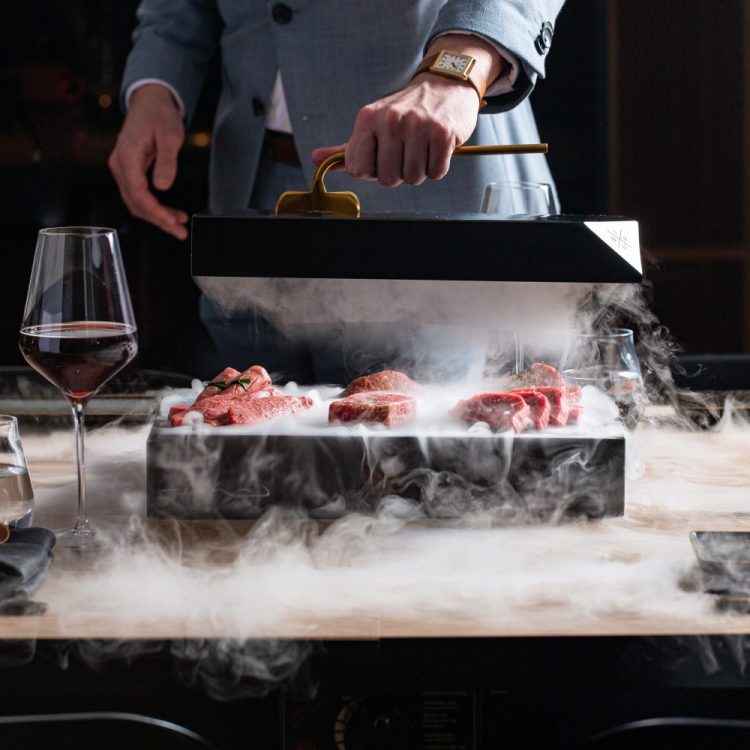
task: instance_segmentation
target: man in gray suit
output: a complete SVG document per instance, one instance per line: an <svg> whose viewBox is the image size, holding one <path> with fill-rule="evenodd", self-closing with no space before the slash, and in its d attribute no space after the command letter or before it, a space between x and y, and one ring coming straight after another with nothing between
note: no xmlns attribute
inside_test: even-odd
<svg viewBox="0 0 750 750"><path fill-rule="evenodd" d="M249 206L269 210L283 189L308 189L315 165L335 149L346 149L346 171L328 178L329 189L353 189L360 197L364 210L412 212L427 209L440 212L478 211L484 186L491 181L524 180L552 183L545 158L538 155L450 159L453 149L463 143L537 142L539 137L527 97L543 70L562 0L382 0L373 3L342 0L143 0L123 83L127 116L109 163L129 211L180 239L187 238L187 215L178 208L163 205L149 188L146 172L153 165L152 187L161 192L173 184L186 121L192 116L208 64L217 49L221 52L223 85L214 126L210 173L210 207L216 211L229 211ZM202 314L215 337L220 310L204 300ZM258 286L258 309L268 314L273 304ZM237 340L224 341L227 352L236 348ZM253 336L262 338L255 320ZM447 183L438 182L451 169Z"/></svg>

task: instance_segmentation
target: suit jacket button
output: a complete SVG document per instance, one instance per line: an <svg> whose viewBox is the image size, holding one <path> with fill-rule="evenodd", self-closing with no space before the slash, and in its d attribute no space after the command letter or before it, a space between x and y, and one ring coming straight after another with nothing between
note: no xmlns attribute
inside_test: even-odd
<svg viewBox="0 0 750 750"><path fill-rule="evenodd" d="M554 31L552 24L549 22L545 22L542 26L541 30L535 41L535 45L537 52L541 55L545 55L548 51L551 45Z"/></svg>
<svg viewBox="0 0 750 750"><path fill-rule="evenodd" d="M272 9L272 17L275 22L282 25L289 23L292 19L293 13L292 9L288 5L281 3L276 3Z"/></svg>
<svg viewBox="0 0 750 750"><path fill-rule="evenodd" d="M263 102L260 98L254 97L252 100L252 106L253 112L255 116L262 116L265 112L265 106Z"/></svg>

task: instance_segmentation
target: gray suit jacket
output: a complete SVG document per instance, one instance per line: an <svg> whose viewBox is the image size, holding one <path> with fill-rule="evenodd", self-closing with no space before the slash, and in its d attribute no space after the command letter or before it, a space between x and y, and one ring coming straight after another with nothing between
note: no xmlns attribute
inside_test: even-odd
<svg viewBox="0 0 750 750"><path fill-rule="evenodd" d="M273 12L277 0L143 0L138 11L139 23L124 75L123 90L140 78L159 78L172 84L184 100L188 120L194 111L209 60L220 46L223 84L215 121L210 173L210 203L214 210L232 210L247 207L262 148L265 117L262 104L269 100L277 68L281 70L291 123L307 180L311 181L314 168L308 157L313 148L346 142L359 108L405 86L433 36L456 29L479 33L513 52L524 65L515 92L489 100L470 143L514 143L540 140L527 96L543 71L552 28L563 0L282 0L292 13L286 23L275 22ZM330 189L352 189L359 194L365 211L478 211L485 183L503 180L552 181L545 158L538 155L511 157L463 157L454 159L448 176L441 182L387 189L375 183L356 182L343 173L326 179Z"/></svg>

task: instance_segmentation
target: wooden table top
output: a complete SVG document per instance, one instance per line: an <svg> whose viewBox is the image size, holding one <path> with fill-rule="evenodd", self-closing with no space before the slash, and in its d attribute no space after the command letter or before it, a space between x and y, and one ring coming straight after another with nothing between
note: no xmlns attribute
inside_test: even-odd
<svg viewBox="0 0 750 750"><path fill-rule="evenodd" d="M79 555L58 549L49 577L34 597L49 606L41 616L0 617L0 638L48 638L165 639L178 638L373 639L415 637L501 637L618 636L750 633L750 616L719 612L712 597L697 590L694 559L688 536L691 529L750 530L750 430L731 428L713 434L649 428L636 434L629 445L631 471L624 518L511 528L494 525L489 518L475 517L456 524L349 516L325 527L301 519L291 520L272 514L257 523L147 522L145 518L145 429L106 427L89 434L87 460L91 517L102 531L100 550ZM23 435L37 502L36 523L52 527L69 523L75 501L72 434L58 433L53 436Z"/></svg>

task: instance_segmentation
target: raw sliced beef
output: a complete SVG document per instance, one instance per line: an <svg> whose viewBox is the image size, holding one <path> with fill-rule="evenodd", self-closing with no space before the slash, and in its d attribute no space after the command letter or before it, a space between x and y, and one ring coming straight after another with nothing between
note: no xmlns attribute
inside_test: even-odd
<svg viewBox="0 0 750 750"><path fill-rule="evenodd" d="M227 382L240 377L242 372L230 367L227 367L210 381L212 383L220 383ZM217 395L223 392L223 388L216 385L206 385L196 398L196 401Z"/></svg>
<svg viewBox="0 0 750 750"><path fill-rule="evenodd" d="M223 398L217 395L212 397L210 396L198 399L194 404L184 407L171 407L169 416L171 426L176 427L182 426L187 415L191 413L200 413L203 417L204 424L215 426L219 426L225 424L231 398Z"/></svg>
<svg viewBox="0 0 750 750"><path fill-rule="evenodd" d="M538 389L515 389L512 393L516 393L524 399L530 410L530 415L528 428L532 427L537 430L542 430L546 429L549 423L551 414L550 403L547 397Z"/></svg>
<svg viewBox="0 0 750 750"><path fill-rule="evenodd" d="M501 385L509 389L532 388L543 386L549 386L564 387L566 383L561 373L553 367L545 363L539 362L535 362L526 370L522 372L501 378Z"/></svg>
<svg viewBox="0 0 750 750"><path fill-rule="evenodd" d="M495 431L503 430L524 431L529 420L531 411L524 398L516 393L504 392L489 392L476 395L466 400L460 401L451 411L452 415L470 424L477 422L485 422Z"/></svg>
<svg viewBox="0 0 750 750"><path fill-rule="evenodd" d="M183 424L187 414L195 412L202 414L204 423L213 426L219 426L233 424L255 424L298 412L313 407L313 402L310 398L289 396L273 388L270 377L263 367L256 365L241 372L231 368L227 368L205 387L191 406L175 406L170 409L169 417L171 425L176 427Z"/></svg>
<svg viewBox="0 0 750 750"><path fill-rule="evenodd" d="M546 398L549 406L547 415L548 419L548 423L556 427L564 427L568 422L570 414L571 404L566 394L566 390L552 385L542 385L535 388L516 388L511 392L521 394L531 407L527 394L532 393L538 393ZM534 415L532 406L532 420Z"/></svg>
<svg viewBox="0 0 750 750"><path fill-rule="evenodd" d="M541 386L534 389L543 394L549 401L550 407L549 424L556 426L565 426L568 422L570 410L570 402L567 397L563 388L552 386Z"/></svg>
<svg viewBox="0 0 750 750"><path fill-rule="evenodd" d="M184 421L187 414L194 412L198 412L202 414L204 423L213 426L220 426L228 423L227 421L229 409L234 399L231 395L225 396L221 393L217 395L200 399L185 411L172 416L171 422L172 426L180 426Z"/></svg>
<svg viewBox="0 0 750 750"><path fill-rule="evenodd" d="M309 398L304 396L294 397L270 390L254 394L226 398L219 396L204 398L189 407L177 407L178 411L173 408L170 412L170 421L172 426L181 426L187 414L197 412L202 413L204 424L212 426L220 426L236 424L245 424L252 425L311 408L314 402Z"/></svg>
<svg viewBox="0 0 750 750"><path fill-rule="evenodd" d="M181 415L183 415L191 409L192 407L188 405L176 405L170 407L169 412L169 418L171 423L177 418L181 424L182 423L182 419Z"/></svg>
<svg viewBox="0 0 750 750"><path fill-rule="evenodd" d="M233 368L226 368L211 381L206 386L196 399L196 402L208 397L221 396L227 398L269 389L272 384L270 376L263 367L255 365L241 372Z"/></svg>
<svg viewBox="0 0 750 750"><path fill-rule="evenodd" d="M552 386L563 388L565 385L565 381L562 375L558 370L551 366L542 362L538 362L531 365L530 372L531 379L535 387Z"/></svg>
<svg viewBox="0 0 750 750"><path fill-rule="evenodd" d="M309 397L303 396L295 397L273 392L271 395L252 398L237 398L230 401L224 424L256 424L309 409L313 406L313 401Z"/></svg>
<svg viewBox="0 0 750 750"><path fill-rule="evenodd" d="M332 402L329 407L329 422L357 422L361 421L378 422L390 427L403 424L413 419L416 409L416 402L412 397L398 393L380 392L364 392L353 394L342 399Z"/></svg>
<svg viewBox="0 0 750 750"><path fill-rule="evenodd" d="M350 382L341 395L345 397L362 392L382 391L394 393L411 393L419 390L420 386L405 374L394 370L385 370L380 372L359 377Z"/></svg>

